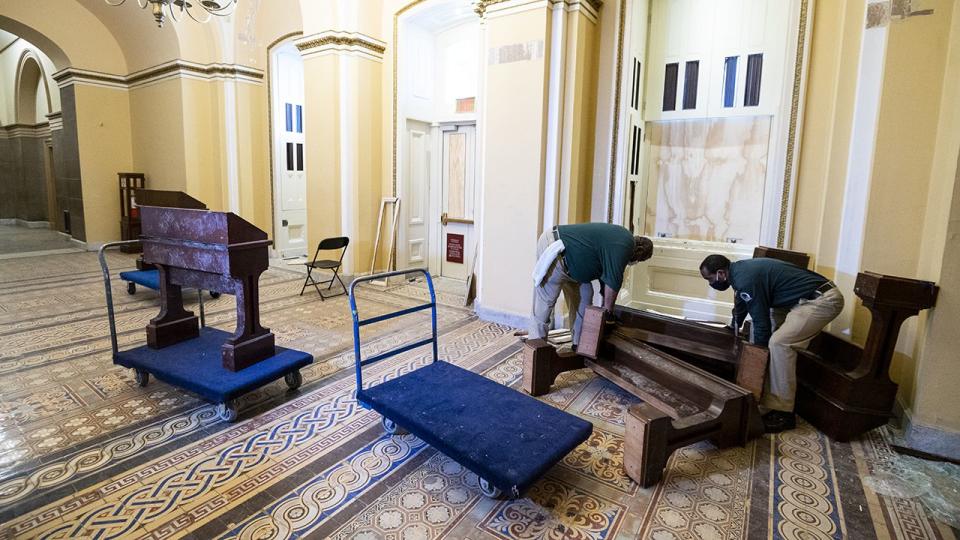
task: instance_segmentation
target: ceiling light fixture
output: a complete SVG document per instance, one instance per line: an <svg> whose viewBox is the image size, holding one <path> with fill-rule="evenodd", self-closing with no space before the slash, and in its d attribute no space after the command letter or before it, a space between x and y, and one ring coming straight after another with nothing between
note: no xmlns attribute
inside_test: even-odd
<svg viewBox="0 0 960 540"><path fill-rule="evenodd" d="M188 0L137 0L138 5L143 9L150 6L158 27L162 27L167 11L174 22L182 19L184 13L197 22L204 23L209 21L212 16L227 16L234 11L238 0L194 0L204 14L197 14L197 7ZM118 7L128 0L104 0L109 5Z"/></svg>

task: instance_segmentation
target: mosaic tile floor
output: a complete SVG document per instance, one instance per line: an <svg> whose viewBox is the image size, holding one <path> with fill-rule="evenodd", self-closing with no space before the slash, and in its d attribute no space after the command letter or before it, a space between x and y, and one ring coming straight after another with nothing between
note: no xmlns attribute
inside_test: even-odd
<svg viewBox="0 0 960 540"><path fill-rule="evenodd" d="M661 485L642 490L622 472L623 412L634 399L585 369L564 374L544 401L593 422L595 434L550 471L520 500L490 500L480 495L476 476L411 436L386 437L376 414L358 407L353 397L351 322L345 296L322 302L314 295L297 296L303 279L295 273L271 268L261 279L261 320L276 333L278 344L311 352L317 362L304 372L305 386L291 393L281 381L245 396L237 423L220 423L211 404L157 381L139 389L129 372L111 364L102 285L94 253L75 253L0 261L0 538L244 538L469 539L520 538L557 539L648 538L955 538L957 532L930 519L921 503L877 495L862 485L861 478L892 455L881 430L853 443L835 443L805 424L790 433L757 439L745 447L719 450L706 442L675 453ZM510 328L478 320L457 295L440 292L440 357L515 388L521 377L520 346ZM143 326L157 311L156 294L146 290L129 297L120 283L115 284L121 349L144 342ZM412 284L384 290L365 288L359 294L365 314L374 315L420 303L427 291ZM370 355L422 337L427 328L408 319L375 325L363 336ZM427 352L415 350L369 367L365 379L383 380L427 362ZM234 320L232 296L207 303L208 324L229 330ZM133 266L133 258L116 253L109 262L116 272Z"/></svg>

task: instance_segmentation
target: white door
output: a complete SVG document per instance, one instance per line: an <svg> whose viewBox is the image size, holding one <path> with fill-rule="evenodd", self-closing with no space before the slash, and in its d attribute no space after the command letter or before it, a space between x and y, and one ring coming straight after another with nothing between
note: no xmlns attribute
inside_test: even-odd
<svg viewBox="0 0 960 540"><path fill-rule="evenodd" d="M474 221L476 198L475 175L476 134L475 125L442 126L441 152L442 156L441 169L440 264L440 275L453 279L466 280L472 269L472 264L475 253L476 229Z"/></svg>
<svg viewBox="0 0 960 540"><path fill-rule="evenodd" d="M274 113L274 167L276 248L283 258L308 256L306 217L306 178L304 169L303 82L303 64L299 53L291 45L289 50L282 48L276 54Z"/></svg>
<svg viewBox="0 0 960 540"><path fill-rule="evenodd" d="M408 119L406 123L404 170L401 187L401 197L403 201L401 207L398 258L399 263L398 268L424 267L428 265L429 231L427 216L429 209L429 193L431 166L430 127L425 123Z"/></svg>

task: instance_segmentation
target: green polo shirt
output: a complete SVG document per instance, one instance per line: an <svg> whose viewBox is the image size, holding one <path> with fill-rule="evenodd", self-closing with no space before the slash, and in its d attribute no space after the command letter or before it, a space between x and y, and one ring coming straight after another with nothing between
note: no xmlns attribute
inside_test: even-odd
<svg viewBox="0 0 960 540"><path fill-rule="evenodd" d="M564 246L564 258L569 276L580 283L585 283L599 279L605 286L618 291L622 285L624 271L632 256L634 248L634 239L632 234L622 226L604 223L587 223L585 224L563 225L558 227L559 236Z"/></svg>
<svg viewBox="0 0 960 540"><path fill-rule="evenodd" d="M770 308L790 308L797 304L799 300L812 298L817 288L829 280L823 276L814 272L780 260L769 258L744 259L730 264L729 281L735 292L734 316L738 325L745 313L749 313L753 321L753 337L756 344L766 346L772 333L770 315Z"/></svg>

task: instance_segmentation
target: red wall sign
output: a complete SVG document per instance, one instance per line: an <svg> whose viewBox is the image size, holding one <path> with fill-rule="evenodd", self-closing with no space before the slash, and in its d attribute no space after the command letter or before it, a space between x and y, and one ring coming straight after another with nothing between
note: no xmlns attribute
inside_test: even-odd
<svg viewBox="0 0 960 540"><path fill-rule="evenodd" d="M446 260L450 262L463 264L464 260L464 235L460 234L450 234L448 233L446 237Z"/></svg>

